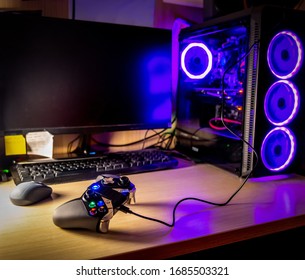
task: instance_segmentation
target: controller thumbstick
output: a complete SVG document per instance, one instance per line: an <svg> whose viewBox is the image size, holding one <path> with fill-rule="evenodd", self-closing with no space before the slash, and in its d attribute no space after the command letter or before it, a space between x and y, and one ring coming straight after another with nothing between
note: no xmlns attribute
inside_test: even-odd
<svg viewBox="0 0 305 280"><path fill-rule="evenodd" d="M130 181L128 177L124 176L121 176L119 181L119 185L122 186L129 186L130 185Z"/></svg>
<svg viewBox="0 0 305 280"><path fill-rule="evenodd" d="M87 189L83 196L86 200L90 199L91 196L92 198L92 196L94 193L95 192L90 189Z"/></svg>

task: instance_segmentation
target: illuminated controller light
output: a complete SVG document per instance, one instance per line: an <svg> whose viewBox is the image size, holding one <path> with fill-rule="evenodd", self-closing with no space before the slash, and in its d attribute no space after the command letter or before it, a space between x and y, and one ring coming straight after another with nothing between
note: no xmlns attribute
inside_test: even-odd
<svg viewBox="0 0 305 280"><path fill-rule="evenodd" d="M283 170L288 167L291 163L295 155L296 149L296 142L295 137L292 132L288 129L284 127L276 127L267 134L263 141L261 149L261 156L263 163L268 170L273 171L279 171Z"/></svg>
<svg viewBox="0 0 305 280"><path fill-rule="evenodd" d="M93 216L97 214L97 208L92 208L89 212L90 215Z"/></svg>
<svg viewBox="0 0 305 280"><path fill-rule="evenodd" d="M303 51L300 39L293 33L289 31L283 31L276 34L272 39L268 47L267 55L267 59L269 67L272 73L277 77L281 79L288 79L295 75L299 70L301 66L303 59Z"/></svg>
<svg viewBox="0 0 305 280"><path fill-rule="evenodd" d="M130 195L129 194L129 190L122 190L121 193L122 194L126 196Z"/></svg>
<svg viewBox="0 0 305 280"><path fill-rule="evenodd" d="M96 203L93 201L92 201L87 205L91 208L95 208L96 207Z"/></svg>
<svg viewBox="0 0 305 280"><path fill-rule="evenodd" d="M95 184L91 186L91 189L94 191L98 190L99 188L100 190L100 186L96 184Z"/></svg>
<svg viewBox="0 0 305 280"><path fill-rule="evenodd" d="M188 77L192 79L203 79L210 71L212 67L212 54L211 52L205 44L201 43L191 43L184 49L181 55L181 66L183 70Z"/></svg>
<svg viewBox="0 0 305 280"><path fill-rule="evenodd" d="M101 200L97 202L97 206L100 207L105 205L104 201Z"/></svg>
<svg viewBox="0 0 305 280"><path fill-rule="evenodd" d="M277 126L281 126L285 125L289 123L293 120L297 113L299 108L300 98L299 92L295 86L289 81L285 80L281 80L274 83L269 89L265 97L264 106L265 113L268 120L272 124Z"/></svg>

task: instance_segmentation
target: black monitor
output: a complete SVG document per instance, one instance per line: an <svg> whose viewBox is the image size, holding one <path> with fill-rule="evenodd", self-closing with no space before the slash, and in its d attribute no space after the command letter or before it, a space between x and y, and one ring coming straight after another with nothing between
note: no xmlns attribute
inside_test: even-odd
<svg viewBox="0 0 305 280"><path fill-rule="evenodd" d="M171 126L172 109L171 98L171 31L164 29L75 20L23 15L4 14L0 16L0 41L0 135L24 134L34 131L46 130L53 134L82 133L96 133L108 131L167 128Z"/></svg>

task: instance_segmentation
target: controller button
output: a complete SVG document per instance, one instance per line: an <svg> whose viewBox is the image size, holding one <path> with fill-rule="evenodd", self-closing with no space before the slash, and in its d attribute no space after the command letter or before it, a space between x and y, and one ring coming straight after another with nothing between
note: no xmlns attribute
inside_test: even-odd
<svg viewBox="0 0 305 280"><path fill-rule="evenodd" d="M97 209L96 208L92 208L89 212L90 215L93 216L97 214Z"/></svg>
<svg viewBox="0 0 305 280"><path fill-rule="evenodd" d="M100 207L105 205L104 201L102 200L101 200L97 202L97 206Z"/></svg>
<svg viewBox="0 0 305 280"><path fill-rule="evenodd" d="M95 208L96 207L96 203L93 201L91 201L88 206L91 208Z"/></svg>
<svg viewBox="0 0 305 280"><path fill-rule="evenodd" d="M98 211L103 213L104 211L105 213L105 209L106 210L104 206L102 206L98 208Z"/></svg>
<svg viewBox="0 0 305 280"><path fill-rule="evenodd" d="M100 186L96 184L93 184L91 187L92 192L93 191L96 191L100 189Z"/></svg>

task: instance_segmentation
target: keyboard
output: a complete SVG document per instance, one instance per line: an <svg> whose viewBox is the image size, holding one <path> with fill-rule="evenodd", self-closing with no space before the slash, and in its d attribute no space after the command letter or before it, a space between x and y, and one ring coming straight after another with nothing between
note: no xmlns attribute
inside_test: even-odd
<svg viewBox="0 0 305 280"><path fill-rule="evenodd" d="M105 174L110 174L125 175L167 169L176 167L178 165L178 161L163 150L155 149L146 149L144 150L129 151L119 152L107 153L97 157L75 158L34 162L22 162L14 164L11 168L12 177L16 185L22 182L31 181L36 181L43 182L47 184L56 184L95 179L98 175Z"/></svg>

